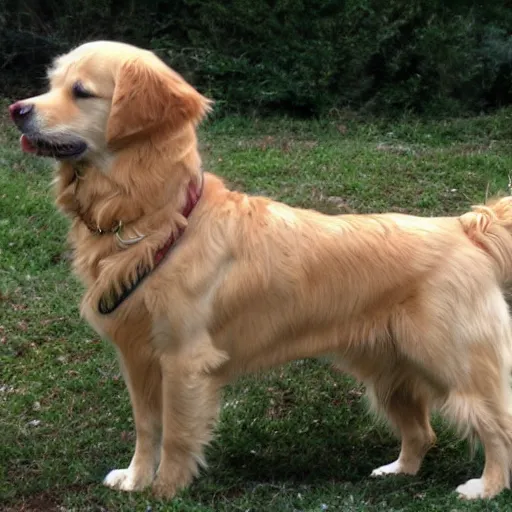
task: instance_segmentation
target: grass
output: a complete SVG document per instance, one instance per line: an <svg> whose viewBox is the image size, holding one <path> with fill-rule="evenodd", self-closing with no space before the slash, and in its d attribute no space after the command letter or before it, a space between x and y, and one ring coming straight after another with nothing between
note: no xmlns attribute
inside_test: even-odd
<svg viewBox="0 0 512 512"><path fill-rule="evenodd" d="M512 511L509 491L492 501L469 504L459 501L452 492L458 484L481 473L483 462L481 453L471 460L464 442L459 442L446 425L435 419L439 440L416 478L369 479L370 469L395 459L400 445L384 426L376 424L367 414L361 388L355 382L317 361L298 361L253 378L244 378L227 389L216 439L208 451L209 469L188 489L171 502L158 501L148 492L130 495L103 488L100 480L111 468L127 466L133 449L134 437L129 400L112 351L79 317L78 306L81 289L69 270L65 241L67 223L54 209L49 188L51 172L48 162L22 155L17 146L17 135L5 124L0 129L0 509L6 511L171 511L188 512L225 511L342 512L381 511ZM201 136L205 167L225 177L235 187L331 213L383 211L390 210L429 215L463 212L487 195L505 190L512 167L512 111L504 110L492 116L429 123L414 120L366 122L350 117L312 122L229 118L204 125Z"/></svg>

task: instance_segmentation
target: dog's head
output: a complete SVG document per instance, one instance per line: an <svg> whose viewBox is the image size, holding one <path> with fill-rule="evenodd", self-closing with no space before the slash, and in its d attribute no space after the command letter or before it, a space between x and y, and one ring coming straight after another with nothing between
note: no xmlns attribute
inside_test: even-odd
<svg viewBox="0 0 512 512"><path fill-rule="evenodd" d="M59 159L98 159L110 155L123 146L125 142L138 137L147 137L156 130L179 130L188 123L197 124L210 109L210 102L152 53L126 44L102 41L85 44L56 59L48 74L50 83L49 91L41 95L16 102L9 107L11 118L22 133L21 144L23 150L41 156L49 156Z"/></svg>

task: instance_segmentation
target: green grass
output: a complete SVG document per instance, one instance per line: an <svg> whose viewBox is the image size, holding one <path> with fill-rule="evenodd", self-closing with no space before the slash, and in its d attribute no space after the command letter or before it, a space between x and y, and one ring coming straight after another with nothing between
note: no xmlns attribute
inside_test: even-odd
<svg viewBox="0 0 512 512"><path fill-rule="evenodd" d="M131 495L103 488L100 480L110 469L128 465L135 441L129 401L113 352L78 316L81 288L72 276L66 256L66 221L54 210L50 188L51 170L48 162L20 154L15 133L6 125L0 127L0 509L6 511L86 510L103 511L281 511L285 512L340 511L512 511L512 497L508 491L493 501L467 504L456 499L453 489L468 478L479 476L483 462L481 453L470 459L465 443L458 441L445 424L435 420L439 441L416 478L369 479L370 469L395 459L400 445L387 429L368 416L361 388L348 378L315 361L299 361L254 378L244 378L227 389L216 439L208 451L209 468L193 485L171 502L158 501L148 492ZM486 196L506 189L512 166L512 111L506 109L492 116L423 123L415 120L366 122L350 117L312 122L226 118L204 126L200 137L206 168L224 177L236 188L332 213L384 211L390 210L429 215L463 212Z"/></svg>

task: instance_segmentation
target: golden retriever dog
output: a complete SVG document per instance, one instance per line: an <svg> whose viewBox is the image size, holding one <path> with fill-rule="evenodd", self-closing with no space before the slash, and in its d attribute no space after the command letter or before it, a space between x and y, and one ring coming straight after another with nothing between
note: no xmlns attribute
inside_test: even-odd
<svg viewBox="0 0 512 512"><path fill-rule="evenodd" d="M486 455L483 475L459 486L456 491L464 498L491 498L508 486L512 459L512 423L509 381L512 351L511 321L503 292L512 276L512 198L505 198L454 218L422 218L397 214L330 216L229 190L220 179L202 170L195 129L210 108L210 102L151 52L117 42L89 42L56 59L49 72L49 92L11 104L9 113L21 132L22 150L58 160L55 183L57 206L71 219L70 241L74 249L74 268L86 287L81 312L96 331L115 345L131 400L137 436L134 455L128 468L110 471L103 483L113 488L134 492L152 485L156 494L171 498L197 475L218 414L220 388L239 375L302 358L325 356L365 384L372 402L402 437L398 460L374 470L372 475L415 474L435 437L429 418L434 408L456 423L463 434L480 439Z"/></svg>

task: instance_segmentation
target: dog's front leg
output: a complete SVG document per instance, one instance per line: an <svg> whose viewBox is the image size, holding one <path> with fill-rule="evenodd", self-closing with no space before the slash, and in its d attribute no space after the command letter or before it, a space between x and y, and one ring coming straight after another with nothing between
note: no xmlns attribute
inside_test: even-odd
<svg viewBox="0 0 512 512"><path fill-rule="evenodd" d="M128 468L112 470L104 480L104 484L110 487L127 491L134 491L141 490L149 486L153 481L158 460L161 437L161 372L158 360L149 348L137 351L127 350L119 352L120 364L130 395L136 431L136 445L134 455Z"/></svg>
<svg viewBox="0 0 512 512"><path fill-rule="evenodd" d="M171 498L180 489L186 487L199 472L199 466L206 466L204 458L204 447L211 440L213 427L218 415L220 381L213 376L212 372L227 360L227 356L213 347L208 336L204 335L201 339L186 344L187 348L183 353L163 356L161 361L162 373L162 389L163 423L161 458L153 488L156 495Z"/></svg>

